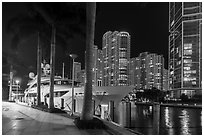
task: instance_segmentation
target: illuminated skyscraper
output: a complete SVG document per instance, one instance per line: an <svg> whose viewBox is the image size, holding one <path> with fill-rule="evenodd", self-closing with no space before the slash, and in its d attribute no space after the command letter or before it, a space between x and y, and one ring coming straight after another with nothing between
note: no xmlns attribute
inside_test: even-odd
<svg viewBox="0 0 204 137"><path fill-rule="evenodd" d="M135 70L136 67L135 58L131 58L130 61L130 74L131 74L129 78L130 80L130 85L135 85L136 77L135 76L135 72L136 68Z"/></svg>
<svg viewBox="0 0 204 137"><path fill-rule="evenodd" d="M141 61L139 57L135 57L137 58L131 58L130 67L130 85L134 85L137 89L140 89L141 87L141 82L140 84L141 78L141 71L140 67L141 65Z"/></svg>
<svg viewBox="0 0 204 137"><path fill-rule="evenodd" d="M171 96L177 98L181 97L181 94L185 94L192 98L194 94L201 94L201 86L202 70L201 65L202 67L201 57L202 53L201 49L202 45L202 32L201 34L202 28L202 2L170 2L169 5L169 33L170 31L169 40L169 72L170 70L169 79L169 90L171 90Z"/></svg>
<svg viewBox="0 0 204 137"><path fill-rule="evenodd" d="M154 87L160 90L163 90L163 78L164 62L164 57L161 55L154 54L150 53L146 58L146 72L147 78L146 76L147 80L147 88L149 89L153 87Z"/></svg>
<svg viewBox="0 0 204 137"><path fill-rule="evenodd" d="M93 53L94 62L93 63L93 85L98 86L102 86L102 78L103 76L102 77L103 72L102 74L103 66L103 55L102 50L98 49L98 47L96 46L94 46Z"/></svg>
<svg viewBox="0 0 204 137"><path fill-rule="evenodd" d="M163 91L168 91L169 86L168 85L168 71L169 70L165 69L163 71Z"/></svg>
<svg viewBox="0 0 204 137"><path fill-rule="evenodd" d="M131 78L136 81L132 82L130 83L135 83L132 85L135 85L137 89L141 89L139 88L146 89L150 89L154 87L160 90L163 90L163 77L164 63L164 59L162 55L158 55L153 53L143 52L144 53L140 53L139 57L135 58L132 59L132 63L134 60L135 67L133 75L134 75L134 79L133 78ZM131 76L132 77L132 73Z"/></svg>
<svg viewBox="0 0 204 137"><path fill-rule="evenodd" d="M102 49L103 53L103 61L104 65L103 78L103 85L106 86L122 86L129 85L129 71L130 51L130 36L128 32L123 32L113 31L115 32L107 31L103 36L103 45Z"/></svg>

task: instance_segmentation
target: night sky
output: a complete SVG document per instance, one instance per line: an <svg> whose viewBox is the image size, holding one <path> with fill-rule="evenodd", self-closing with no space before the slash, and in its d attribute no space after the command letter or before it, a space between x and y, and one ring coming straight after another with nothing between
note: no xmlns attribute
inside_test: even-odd
<svg viewBox="0 0 204 137"><path fill-rule="evenodd" d="M148 51L149 52L164 55L165 61L165 68L167 68L168 54L168 2L164 3L157 3L159 2L151 3L136 3L128 2L126 3L118 2L116 3L100 3L96 19L95 44L101 48L102 44L102 37L105 32L109 31L128 31L131 36L131 57L138 57L139 53Z"/></svg>
<svg viewBox="0 0 204 137"><path fill-rule="evenodd" d="M168 2L164 3L143 3L121 2L103 3L99 2L101 3L97 3L97 10L95 32L95 43L101 50L102 46L102 37L105 32L110 31L127 31L131 36L131 57L137 57L139 53L148 51L148 52L160 54L164 55L165 61L165 68L167 68L168 54ZM29 39L21 42L16 50L10 47L11 43L11 34L8 34L5 30L6 25L9 19L16 16L20 13L25 13L26 11L23 3L3 3L2 10L2 35L3 68L3 74L9 72L7 64L8 64L8 57L17 59L16 64L20 65L20 67L13 68L16 70L15 76L23 78L24 77L28 77L28 73L32 71L36 74L36 70L37 38L33 36ZM72 46L71 47L69 52L77 54L79 57L75 60L82 63L82 68L84 68L84 59L85 43L85 39L80 36L76 35L73 39L69 40L68 46ZM58 46L56 49L56 73L61 74L62 67L62 63L65 62L65 71L66 75L70 75L70 70L71 60L66 54L67 51L64 50ZM23 65L26 67L21 67Z"/></svg>

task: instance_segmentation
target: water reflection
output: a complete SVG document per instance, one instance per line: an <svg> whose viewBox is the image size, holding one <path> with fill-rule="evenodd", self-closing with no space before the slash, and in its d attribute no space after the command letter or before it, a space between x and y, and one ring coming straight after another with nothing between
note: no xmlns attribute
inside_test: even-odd
<svg viewBox="0 0 204 137"><path fill-rule="evenodd" d="M190 134L189 125L189 114L187 110L185 109L184 108L181 112L181 115L178 117L182 119L180 120L181 122L181 130L182 134L189 135Z"/></svg>
<svg viewBox="0 0 204 137"><path fill-rule="evenodd" d="M166 135L187 135L189 134L194 135L198 135L202 134L202 109L179 108L170 107L161 107L160 120L160 125L159 134ZM138 106L132 105L131 108L131 125L132 129L134 129L144 134L150 134L152 135L154 131L153 122L153 111L152 107L139 105Z"/></svg>
<svg viewBox="0 0 204 137"><path fill-rule="evenodd" d="M172 128L173 127L172 124L172 120L170 116L169 108L167 107L165 107L164 112L165 124L167 128Z"/></svg>

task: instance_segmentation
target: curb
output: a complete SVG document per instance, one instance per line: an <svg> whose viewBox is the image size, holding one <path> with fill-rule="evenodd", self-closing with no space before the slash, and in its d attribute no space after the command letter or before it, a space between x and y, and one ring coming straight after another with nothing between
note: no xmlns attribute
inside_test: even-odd
<svg viewBox="0 0 204 137"><path fill-rule="evenodd" d="M116 123L109 121L104 120L98 117L94 116L96 118L102 121L105 126L105 127L107 131L108 132L113 135L142 135L141 133L134 131L133 130L122 127Z"/></svg>

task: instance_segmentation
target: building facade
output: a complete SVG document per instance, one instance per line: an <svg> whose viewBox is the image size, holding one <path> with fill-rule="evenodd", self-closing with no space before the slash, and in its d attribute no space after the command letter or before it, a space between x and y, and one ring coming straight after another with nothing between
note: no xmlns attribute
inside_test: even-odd
<svg viewBox="0 0 204 137"><path fill-rule="evenodd" d="M130 36L128 32L123 32L113 31L115 32L107 31L103 36L102 44L103 58L104 67L103 74L103 86L124 86L129 85L129 72L130 52Z"/></svg>
<svg viewBox="0 0 204 137"><path fill-rule="evenodd" d="M150 89L154 87L160 90L163 90L163 77L164 63L164 59L162 55L153 54L153 53L144 52L140 54L139 57L131 59L131 81L131 85L133 85L138 89Z"/></svg>
<svg viewBox="0 0 204 137"><path fill-rule="evenodd" d="M165 69L163 71L163 91L168 91L169 90L168 79L168 71L169 70Z"/></svg>
<svg viewBox="0 0 204 137"><path fill-rule="evenodd" d="M130 61L130 78L129 76L130 81L130 85L135 85L136 78L135 74L136 76L135 72L136 73L135 69L136 71L136 63L135 58L131 58Z"/></svg>
<svg viewBox="0 0 204 137"><path fill-rule="evenodd" d="M169 89L171 92L171 96L179 99L182 94L188 95L189 98L193 97L196 94L201 94L202 69L202 53L201 49L202 45L202 32L201 34L202 28L202 2L170 2L169 5L169 33L170 31L169 40Z"/></svg>
<svg viewBox="0 0 204 137"><path fill-rule="evenodd" d="M98 47L96 46L94 46L93 53L93 60L94 58L93 65L93 85L96 86L102 86L102 82L103 72L102 74L103 68L103 54L102 50L98 49Z"/></svg>
<svg viewBox="0 0 204 137"><path fill-rule="evenodd" d="M163 84L163 74L164 60L163 56L146 52L140 54L141 62L141 85L143 89L150 89L154 87L160 90L162 90Z"/></svg>
<svg viewBox="0 0 204 137"><path fill-rule="evenodd" d="M79 74L81 71L81 63L79 62L74 62L74 81L79 81Z"/></svg>
<svg viewBox="0 0 204 137"><path fill-rule="evenodd" d="M130 64L130 85L134 85L137 89L140 89L141 87L141 82L140 84L141 78L141 71L140 67L141 65L141 61L139 57L135 57L137 58L131 58L130 61L131 59Z"/></svg>
<svg viewBox="0 0 204 137"><path fill-rule="evenodd" d="M77 82L80 82L80 85L83 86L85 85L85 76L86 78L85 74L85 70L83 68L78 74L78 79L79 81Z"/></svg>

